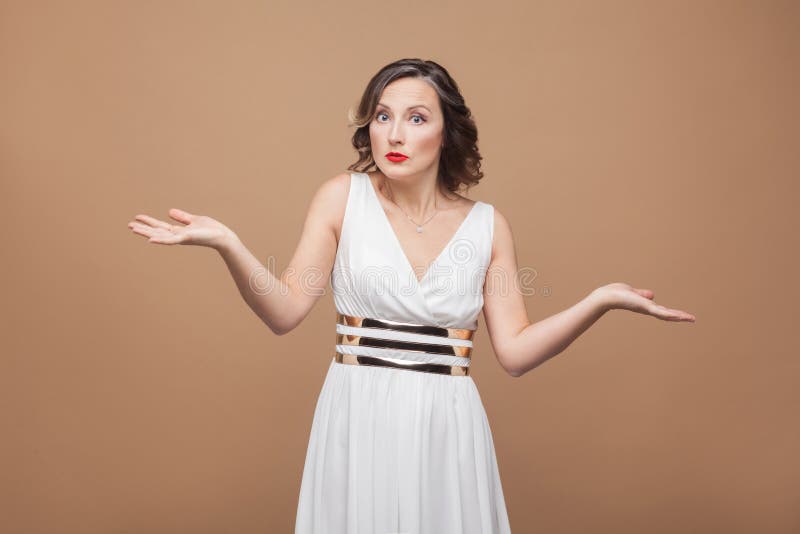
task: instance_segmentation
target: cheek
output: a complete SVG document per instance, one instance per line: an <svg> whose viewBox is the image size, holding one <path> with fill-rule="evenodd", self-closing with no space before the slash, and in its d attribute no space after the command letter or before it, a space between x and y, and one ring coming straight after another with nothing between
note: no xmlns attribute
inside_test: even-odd
<svg viewBox="0 0 800 534"><path fill-rule="evenodd" d="M432 128L430 129L422 129L416 139L417 145L421 148L433 150L437 149L441 143L442 137L441 129L436 129Z"/></svg>
<svg viewBox="0 0 800 534"><path fill-rule="evenodd" d="M368 130L370 137L370 141L374 146L376 139L380 139L380 133L378 125L373 121L370 125Z"/></svg>

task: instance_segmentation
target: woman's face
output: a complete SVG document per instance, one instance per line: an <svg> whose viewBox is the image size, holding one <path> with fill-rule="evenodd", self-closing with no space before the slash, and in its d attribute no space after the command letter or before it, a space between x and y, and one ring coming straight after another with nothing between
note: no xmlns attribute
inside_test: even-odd
<svg viewBox="0 0 800 534"><path fill-rule="evenodd" d="M381 172L388 177L402 179L409 176L419 177L428 174L437 175L442 142L444 121L438 95L431 85L422 79L406 77L395 80L385 87L379 101L369 128L372 156ZM398 152L407 158L390 158L386 156L391 152Z"/></svg>

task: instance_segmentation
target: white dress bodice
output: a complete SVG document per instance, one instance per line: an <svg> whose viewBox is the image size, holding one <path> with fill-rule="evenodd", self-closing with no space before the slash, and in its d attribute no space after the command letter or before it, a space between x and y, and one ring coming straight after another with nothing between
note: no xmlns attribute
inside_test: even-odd
<svg viewBox="0 0 800 534"><path fill-rule="evenodd" d="M356 172L352 174L346 209L331 279L335 306L338 312L349 315L453 328L476 329L478 316L483 306L483 287L491 256L494 220L493 205L477 200L465 219L419 282L401 246L368 175Z"/></svg>

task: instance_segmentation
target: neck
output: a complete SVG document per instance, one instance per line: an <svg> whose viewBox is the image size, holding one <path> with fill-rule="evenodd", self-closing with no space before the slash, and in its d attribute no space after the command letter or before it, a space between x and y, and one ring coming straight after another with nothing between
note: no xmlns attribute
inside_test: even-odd
<svg viewBox="0 0 800 534"><path fill-rule="evenodd" d="M415 220L422 221L444 203L444 199L439 190L436 174L419 177L411 177L404 179L393 179L386 177L380 170L381 186L385 195L390 198L409 216Z"/></svg>

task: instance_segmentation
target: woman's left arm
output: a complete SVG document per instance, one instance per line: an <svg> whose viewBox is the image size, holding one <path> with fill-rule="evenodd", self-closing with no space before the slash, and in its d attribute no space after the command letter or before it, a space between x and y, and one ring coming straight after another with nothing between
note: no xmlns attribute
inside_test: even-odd
<svg viewBox="0 0 800 534"><path fill-rule="evenodd" d="M495 209L494 233L491 262L487 272L483 295L484 299L483 313L493 348L500 364L512 376L518 377L522 375L560 353L610 309L625 309L669 321L695 321L694 315L657 304L653 301L654 294L651 290L634 288L624 283L613 283L595 289L580 301L569 308L535 323L531 323L528 317L521 288L512 231L505 217Z"/></svg>

